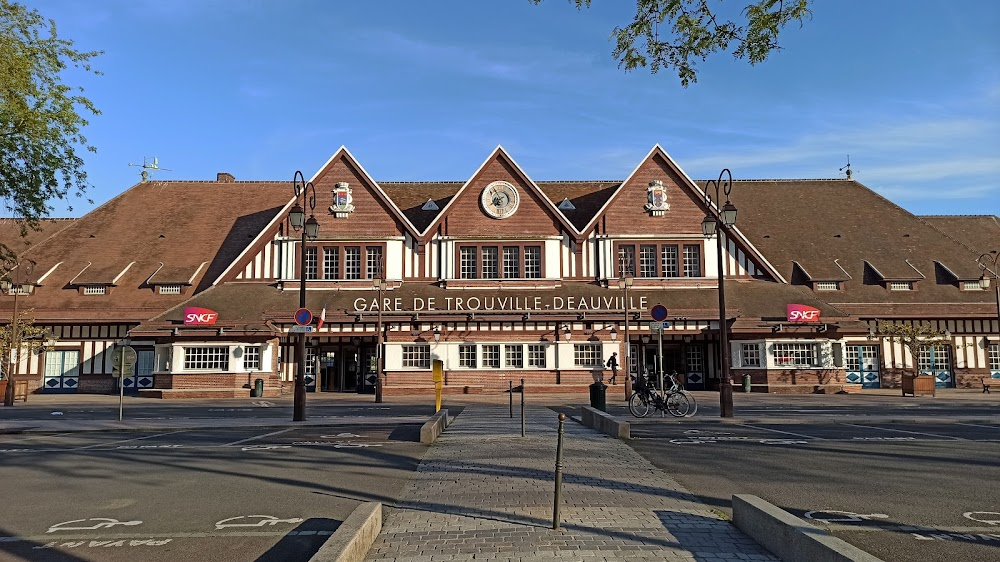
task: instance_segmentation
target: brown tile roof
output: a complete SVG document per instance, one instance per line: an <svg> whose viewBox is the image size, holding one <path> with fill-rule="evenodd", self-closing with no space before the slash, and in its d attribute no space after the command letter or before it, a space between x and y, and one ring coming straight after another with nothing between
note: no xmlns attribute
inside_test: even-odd
<svg viewBox="0 0 1000 562"><path fill-rule="evenodd" d="M262 283L226 283L208 290L146 322L140 329L149 330L158 326L182 323L183 307L190 306L209 308L219 313L218 325L245 329L263 326L266 319L288 323L298 306L298 290L281 290ZM786 304L805 304L820 309L824 318L847 321L846 314L819 299L807 288L756 280L726 282L727 310L731 316L780 320L786 318ZM713 288L702 289L635 289L629 293L635 304L642 297L646 297L648 305L662 304L668 308L671 316L683 316L693 319L715 319L718 314L718 292ZM328 322L355 320L354 301L359 298L373 299L372 291L307 291L307 307L317 316L326 305ZM478 289L443 289L434 284L422 282L406 282L387 292L385 298L400 299L404 307L415 297L434 298L442 309L447 298L497 296L497 292ZM596 297L612 298L622 296L618 289L607 289L593 283L566 282L559 289L508 289L501 296L541 297L545 303L553 296L570 296L589 299ZM572 315L582 311L528 311L540 319L547 315ZM421 311L420 315L467 315L468 311ZM385 314L386 318L411 316L413 311ZM491 313L479 310L476 315L486 319ZM524 311L499 312L495 314L520 314ZM590 314L595 315L606 314L599 311Z"/></svg>
<svg viewBox="0 0 1000 562"><path fill-rule="evenodd" d="M464 182L455 181L453 182L379 182L379 185L396 205L417 229L422 232L427 228L462 186ZM439 210L421 210L428 200L434 200Z"/></svg>
<svg viewBox="0 0 1000 562"><path fill-rule="evenodd" d="M541 181L535 182L539 187L554 204L558 207L563 200L567 199L575 206L575 210L558 209L578 230L583 230L621 184L621 180L613 181Z"/></svg>
<svg viewBox="0 0 1000 562"><path fill-rule="evenodd" d="M966 215L944 216L935 215L919 217L925 222L980 254L1000 249L1000 218L994 215Z"/></svg>
<svg viewBox="0 0 1000 562"><path fill-rule="evenodd" d="M25 252L25 256L36 261L33 277L43 285L20 304L34 308L36 318L51 320L81 316L95 320L137 321L146 319L190 297L191 292L181 295L160 295L147 284L147 280L186 282L197 272L193 282L200 290L210 284L250 243L293 197L289 182L152 181L136 185ZM81 295L75 286L88 283L110 283L119 277L116 284L107 295ZM12 299L1 298L0 309L10 308Z"/></svg>
<svg viewBox="0 0 1000 562"><path fill-rule="evenodd" d="M850 277L843 285L844 291L822 294L823 299L848 312L853 312L862 304L890 303L909 304L912 315L920 315L922 307L929 310L940 303L971 304L992 302L983 292L959 290L955 277L962 279L978 278L977 254L856 181L840 180L745 180L733 182L732 199L738 210L737 227L777 270L793 283L800 283L794 264L798 263L814 280L835 279L840 265ZM913 291L887 291L879 273L890 279L919 279Z"/></svg>
<svg viewBox="0 0 1000 562"><path fill-rule="evenodd" d="M0 244L5 245L14 252L19 254L41 241L73 223L77 219L71 218L59 218L43 219L38 221L38 230L33 229L22 220L11 218L0 218ZM26 230L22 237L22 228Z"/></svg>

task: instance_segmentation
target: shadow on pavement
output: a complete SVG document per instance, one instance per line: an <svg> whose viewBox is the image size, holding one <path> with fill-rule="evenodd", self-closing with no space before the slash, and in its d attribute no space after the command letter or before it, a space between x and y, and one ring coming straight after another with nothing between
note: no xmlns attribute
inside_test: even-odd
<svg viewBox="0 0 1000 562"><path fill-rule="evenodd" d="M322 546L331 535L326 533L334 532L342 522L338 520L325 518L311 518L304 521L283 537L267 551L257 558L257 562L286 562L290 560L309 560ZM319 532L326 532L323 534L316 534Z"/></svg>
<svg viewBox="0 0 1000 562"><path fill-rule="evenodd" d="M35 562L83 562L87 560L45 545L50 543L41 543L25 539L7 542L0 541L0 554L10 555L14 559ZM0 536L10 536L4 529L0 528Z"/></svg>

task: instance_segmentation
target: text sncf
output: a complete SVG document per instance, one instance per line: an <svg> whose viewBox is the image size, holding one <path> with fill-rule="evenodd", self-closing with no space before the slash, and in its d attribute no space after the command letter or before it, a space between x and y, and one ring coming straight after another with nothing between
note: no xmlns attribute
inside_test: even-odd
<svg viewBox="0 0 1000 562"><path fill-rule="evenodd" d="M186 307L184 310L184 325L214 325L218 317L218 313L212 310L198 307Z"/></svg>
<svg viewBox="0 0 1000 562"><path fill-rule="evenodd" d="M819 320L820 316L820 310L809 306L797 304L789 304L787 307L787 320L790 322L814 322Z"/></svg>

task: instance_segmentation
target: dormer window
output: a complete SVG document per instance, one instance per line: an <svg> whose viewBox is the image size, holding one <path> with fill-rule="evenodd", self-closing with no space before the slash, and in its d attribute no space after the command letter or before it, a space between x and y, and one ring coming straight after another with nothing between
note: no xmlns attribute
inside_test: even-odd
<svg viewBox="0 0 1000 562"><path fill-rule="evenodd" d="M569 211L576 210L575 206L568 198L564 198L558 205L559 210Z"/></svg>
<svg viewBox="0 0 1000 562"><path fill-rule="evenodd" d="M888 287L890 291L913 291L913 282L907 281L894 281L888 283Z"/></svg>
<svg viewBox="0 0 1000 562"><path fill-rule="evenodd" d="M107 286L84 286L82 290L82 295L103 295L107 294Z"/></svg>
<svg viewBox="0 0 1000 562"><path fill-rule="evenodd" d="M974 280L972 281L965 281L961 282L961 289L964 291L980 291L985 290L979 280Z"/></svg>
<svg viewBox="0 0 1000 562"><path fill-rule="evenodd" d="M829 282L819 282L815 283L815 291L836 291L840 290L840 283L835 281Z"/></svg>
<svg viewBox="0 0 1000 562"><path fill-rule="evenodd" d="M159 294L164 295L181 295L181 285L160 285L158 289Z"/></svg>

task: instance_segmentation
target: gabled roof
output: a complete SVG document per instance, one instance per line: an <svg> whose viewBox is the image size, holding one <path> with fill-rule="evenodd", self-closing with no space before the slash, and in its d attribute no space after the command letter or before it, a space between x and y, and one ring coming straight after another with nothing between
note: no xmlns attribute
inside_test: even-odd
<svg viewBox="0 0 1000 562"><path fill-rule="evenodd" d="M824 276L820 271L836 272L831 264L844 269L850 278L839 292L826 294L822 297L840 307L844 303L956 303L976 303L988 300L983 292L960 291L954 279L978 278L977 254L855 180L843 179L813 180L736 180L730 197L738 210L737 225L784 274L790 275L797 263L814 280ZM884 286L886 280L918 280L914 291L887 291Z"/></svg>
<svg viewBox="0 0 1000 562"><path fill-rule="evenodd" d="M145 319L191 296L191 292L181 295L161 295L148 285L150 278L195 284L207 284L233 260L281 210L292 190L288 182L151 181L137 184L26 251L24 256L36 262L33 277L37 280L43 276L42 285L21 304L34 309L36 319L51 320L79 315L96 320L136 321ZM106 295L82 295L74 287L88 284L114 285ZM0 308L11 307L10 299L0 299Z"/></svg>
<svg viewBox="0 0 1000 562"><path fill-rule="evenodd" d="M424 237L446 216L455 202L491 161L498 159L506 160L515 173L522 179L529 189L533 190L541 201L544 209L560 222L567 231L574 234L580 233L546 194L523 170L506 151L502 146L498 145L461 187L455 192L447 203L436 216L421 233Z"/></svg>
<svg viewBox="0 0 1000 562"><path fill-rule="evenodd" d="M962 215L948 216L932 215L918 217L923 221L955 240L981 254L1000 249L1000 218L994 215Z"/></svg>
<svg viewBox="0 0 1000 562"><path fill-rule="evenodd" d="M383 182L379 184L394 203L410 221L419 232L423 233L458 192L464 183L456 180L448 182ZM422 209L429 199L437 205L438 210L426 210Z"/></svg>
<svg viewBox="0 0 1000 562"><path fill-rule="evenodd" d="M0 243L6 246L15 253L20 254L29 248L70 225L77 219L71 218L52 218L39 220L37 224L38 230L30 227L22 219L8 218L0 218ZM25 232L22 237L22 228Z"/></svg>
<svg viewBox="0 0 1000 562"><path fill-rule="evenodd" d="M582 232L602 207L608 202L615 191L622 183L621 181L539 181L535 183L543 191L550 200L557 203L557 209L571 222L578 232ZM575 208L570 210L560 208L558 204L566 198Z"/></svg>

